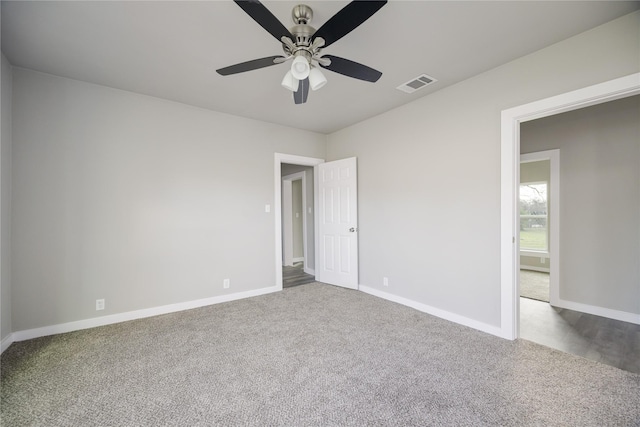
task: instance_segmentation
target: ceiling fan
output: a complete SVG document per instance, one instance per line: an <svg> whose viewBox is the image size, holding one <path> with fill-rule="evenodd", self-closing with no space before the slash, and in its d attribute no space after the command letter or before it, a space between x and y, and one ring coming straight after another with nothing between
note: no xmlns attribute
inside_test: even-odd
<svg viewBox="0 0 640 427"><path fill-rule="evenodd" d="M328 82L317 66L350 77L365 81L375 82L381 77L382 73L374 69L350 60L331 55L322 55L321 51L346 35L368 19L387 3L387 1L353 1L338 12L317 30L309 25L313 16L313 11L309 6L302 4L295 6L292 11L292 17L295 25L289 30L258 0L234 0L245 12L274 37L281 42L284 54L257 59L218 69L219 74L225 76L244 72L279 64L292 60L292 65L282 81L282 86L292 91L295 104L302 104L306 102L310 88L316 91Z"/></svg>

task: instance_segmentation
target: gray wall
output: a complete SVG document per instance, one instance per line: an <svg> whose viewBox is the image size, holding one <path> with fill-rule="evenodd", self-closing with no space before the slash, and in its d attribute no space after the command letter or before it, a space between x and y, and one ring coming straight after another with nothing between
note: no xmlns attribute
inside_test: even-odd
<svg viewBox="0 0 640 427"><path fill-rule="evenodd" d="M0 340L4 339L12 332L11 285L11 142L12 138L11 125L12 75L12 69L6 58L2 54L1 59L1 85L0 89L1 97L1 133L0 166L1 183L0 194L0 312Z"/></svg>
<svg viewBox="0 0 640 427"><path fill-rule="evenodd" d="M281 175L283 176L290 175L296 173L305 171L309 171L313 172L313 168L309 166L298 165L290 164L283 163L281 166Z"/></svg>
<svg viewBox="0 0 640 427"><path fill-rule="evenodd" d="M526 162L520 164L520 183L537 182L548 182L548 199L547 201L549 210L554 209L551 206L551 188L549 187L550 179L550 160L544 160L542 161ZM533 267L537 269L543 269L548 272L550 266L550 261L549 257L541 257L545 260L543 261L540 256L532 256L520 255L520 262L521 268ZM548 229L551 233L552 225L548 220Z"/></svg>
<svg viewBox="0 0 640 427"><path fill-rule="evenodd" d="M520 183L539 182L550 182L550 160L542 160L540 161L525 162L520 164Z"/></svg>
<svg viewBox="0 0 640 427"><path fill-rule="evenodd" d="M325 158L325 136L318 134L217 113L185 105L21 69L14 69L13 106L13 331L227 294L275 286L275 227L273 210L265 214L265 204L274 204L274 152ZM106 311L95 312L95 299L106 298ZM230 289L222 289L223 278L230 278Z"/></svg>
<svg viewBox="0 0 640 427"><path fill-rule="evenodd" d="M627 98L526 123L521 126L521 149L523 153L559 148L560 152L560 299L632 313L640 313L640 228L638 224L640 217L640 96Z"/></svg>
<svg viewBox="0 0 640 427"><path fill-rule="evenodd" d="M502 110L637 72L640 68L640 13L636 12L419 99L414 102L330 135L327 147L327 160L358 156L360 275L361 284L489 325L500 326L500 119ZM389 277L389 287L383 287L383 276Z"/></svg>

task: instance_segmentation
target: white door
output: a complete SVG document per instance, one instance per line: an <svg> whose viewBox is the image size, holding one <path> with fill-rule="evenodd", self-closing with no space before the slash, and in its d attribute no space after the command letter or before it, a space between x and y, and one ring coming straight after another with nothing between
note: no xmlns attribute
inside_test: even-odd
<svg viewBox="0 0 640 427"><path fill-rule="evenodd" d="M349 158L318 165L318 241L319 248L318 264L316 268L316 279L322 282L354 289L358 288L358 248L357 225L357 173L356 158Z"/></svg>

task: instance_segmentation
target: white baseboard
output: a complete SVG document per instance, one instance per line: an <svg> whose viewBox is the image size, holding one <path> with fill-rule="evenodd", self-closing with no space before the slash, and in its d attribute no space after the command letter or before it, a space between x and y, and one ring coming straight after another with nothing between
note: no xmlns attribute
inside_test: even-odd
<svg viewBox="0 0 640 427"><path fill-rule="evenodd" d="M375 296L404 305L437 317L475 329L484 332L500 337L505 338L500 327L491 325L453 313L424 304L402 297L397 296L389 293L365 286L359 284L359 290L369 294Z"/></svg>
<svg viewBox="0 0 640 427"><path fill-rule="evenodd" d="M304 257L296 257L298 258L293 258L293 262L295 263L299 262L303 262L304 261Z"/></svg>
<svg viewBox="0 0 640 427"><path fill-rule="evenodd" d="M14 338L13 333L9 333L5 338L0 341L0 354L1 354L14 342Z"/></svg>
<svg viewBox="0 0 640 427"><path fill-rule="evenodd" d="M51 335L69 332L101 326L181 311L226 302L257 296L282 290L277 287L271 287L196 300L128 312L54 325L15 332L11 334L12 338L12 342L16 342ZM4 339L2 344L4 352Z"/></svg>
<svg viewBox="0 0 640 427"><path fill-rule="evenodd" d="M599 316L635 324L640 324L640 314L631 313L623 311L605 308L581 303L558 299L557 302L551 305L561 308L567 309Z"/></svg>
<svg viewBox="0 0 640 427"><path fill-rule="evenodd" d="M314 269L306 268L306 266L303 270L305 273L311 275L315 276L315 271Z"/></svg>

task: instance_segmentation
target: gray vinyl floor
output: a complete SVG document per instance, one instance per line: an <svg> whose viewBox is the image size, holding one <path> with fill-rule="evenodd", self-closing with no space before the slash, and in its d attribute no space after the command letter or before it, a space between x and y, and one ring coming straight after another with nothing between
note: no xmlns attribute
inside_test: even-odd
<svg viewBox="0 0 640 427"><path fill-rule="evenodd" d="M615 320L570 310L553 307L548 303L527 298L520 298L520 337L533 342L635 373L640 373L640 325Z"/></svg>
<svg viewBox="0 0 640 427"><path fill-rule="evenodd" d="M304 284L311 283L315 281L315 276L304 273L304 265L301 261L291 266L283 266L283 288L287 288Z"/></svg>

